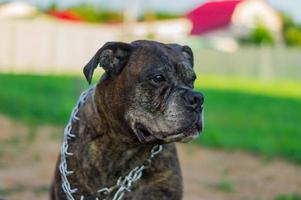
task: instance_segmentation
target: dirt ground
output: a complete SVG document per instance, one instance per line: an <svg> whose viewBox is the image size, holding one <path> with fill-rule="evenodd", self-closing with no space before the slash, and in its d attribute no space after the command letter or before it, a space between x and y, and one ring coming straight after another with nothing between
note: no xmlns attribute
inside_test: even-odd
<svg viewBox="0 0 301 200"><path fill-rule="evenodd" d="M229 152L197 147L187 144L178 144L178 151L183 172L185 189L184 196L184 200L263 200L276 199L277 196L285 194L301 193L301 167L281 160L266 160L248 153L233 151ZM6 117L0 116L0 196L10 200L28 199L29 200L41 200L48 199L48 191L53 173L55 164L60 147L60 138L63 132L62 128L50 127L27 127L23 124L16 123Z"/></svg>

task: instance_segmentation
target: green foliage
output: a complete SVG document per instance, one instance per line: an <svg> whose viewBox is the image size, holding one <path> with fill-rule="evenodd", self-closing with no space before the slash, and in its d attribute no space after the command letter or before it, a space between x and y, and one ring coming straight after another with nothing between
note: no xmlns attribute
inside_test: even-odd
<svg viewBox="0 0 301 200"><path fill-rule="evenodd" d="M297 46L301 47L301 30L297 28L291 27L290 27L284 32L285 40L288 46Z"/></svg>
<svg viewBox="0 0 301 200"><path fill-rule="evenodd" d="M281 16L283 24L283 29L286 29L290 27L295 27L296 25L292 17L288 15L283 13Z"/></svg>
<svg viewBox="0 0 301 200"><path fill-rule="evenodd" d="M265 45L273 45L275 42L273 35L269 29L267 28L262 24L258 24L255 28L255 29L251 31L251 32L247 38L244 38L240 41L246 44L260 45L264 44Z"/></svg>
<svg viewBox="0 0 301 200"><path fill-rule="evenodd" d="M67 10L73 13L78 16L83 20L89 22L121 22L123 19L122 11L111 11L94 5L92 4L84 3L78 5L67 8ZM48 13L51 12L57 11L59 10L58 5L54 2L53 2L43 11Z"/></svg>
<svg viewBox="0 0 301 200"><path fill-rule="evenodd" d="M182 17L182 15L176 13L166 12L160 11L159 11L149 14L153 17L150 17L156 20L163 20L176 19ZM139 17L139 21L146 21L146 20L148 13L144 13L144 15L142 15Z"/></svg>
<svg viewBox="0 0 301 200"><path fill-rule="evenodd" d="M206 78L202 78L196 85L196 90L202 90L205 95L205 130L202 136L194 142L195 144L227 149L242 149L261 154L270 157L282 157L296 162L301 164L301 126L300 122L301 99L299 96L293 98L294 93L290 93L290 95L278 96L272 93L268 96L254 89L254 85L262 86L254 80L242 84L239 89L223 87L215 87ZM41 124L65 125L81 91L88 87L85 78L60 76L44 76L22 75L0 74L0 112L18 120L34 125ZM232 78L224 78L222 81L223 85L239 85L239 81ZM281 91L277 84L274 89L270 86L270 90Z"/></svg>
<svg viewBox="0 0 301 200"><path fill-rule="evenodd" d="M301 27L294 22L292 18L287 15L282 15L283 23L283 34L284 40L288 46L292 46L301 47Z"/></svg>
<svg viewBox="0 0 301 200"><path fill-rule="evenodd" d="M58 6L55 2L51 2L47 8L46 7L46 11L50 12L57 11L58 10Z"/></svg>
<svg viewBox="0 0 301 200"><path fill-rule="evenodd" d="M165 12L161 11L160 13L159 11L155 13L156 17L156 19L160 20L173 19L179 18L183 16L177 13Z"/></svg>
<svg viewBox="0 0 301 200"><path fill-rule="evenodd" d="M90 3L84 3L79 5L78 5L67 8L67 10L68 10L80 17L85 21L90 22L122 22L123 20L123 15L122 11L118 11L110 10L97 6L94 5ZM181 15L176 13L165 12L159 11L159 12L152 13L154 12L148 13L146 12L145 14L140 16L138 19L140 21L145 21L147 15L151 15L151 18L153 18L153 20L160 20L173 19L181 17ZM50 12L57 11L58 7L56 3L52 2L45 10L45 12Z"/></svg>
<svg viewBox="0 0 301 200"><path fill-rule="evenodd" d="M75 6L68 9L74 13L79 16L84 20L90 22L121 22L123 18L122 14L121 12L113 11L109 11L104 9L98 8L91 4L80 4L82 5Z"/></svg>
<svg viewBox="0 0 301 200"><path fill-rule="evenodd" d="M292 194L290 195L280 195L275 198L275 200L301 200L301 196L298 194Z"/></svg>

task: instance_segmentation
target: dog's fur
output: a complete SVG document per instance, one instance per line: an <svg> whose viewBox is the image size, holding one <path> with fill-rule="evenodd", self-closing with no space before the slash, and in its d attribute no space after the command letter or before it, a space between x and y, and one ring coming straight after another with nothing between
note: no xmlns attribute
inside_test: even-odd
<svg viewBox="0 0 301 200"><path fill-rule="evenodd" d="M154 144L163 144L163 151L154 158L150 168L145 170L141 179L133 185L132 192L126 194L124 199L151 200L165 199L178 200L182 199L182 193L183 189L181 172L175 146L172 142L178 141L187 142L196 137L202 129L201 117L203 98L202 94L193 91L193 84L196 77L193 68L193 55L191 49L187 46L182 46L175 44L164 44L152 41L136 41L129 44L120 42L111 42L104 45L84 68L84 73L88 81L91 82L94 69L99 65L104 68L105 72L103 76L97 84L89 90L88 97L84 104L80 106L78 116L81 120L72 122L72 132L76 135L75 139L69 140L69 151L75 155L67 158L68 169L75 171L68 178L72 186L79 189L74 195L78 199L80 194L96 198L96 190L114 185L119 177L127 174L130 170L139 165L148 157ZM61 179L58 167L58 162L52 187L51 200L60 200L67 198L61 188Z"/></svg>

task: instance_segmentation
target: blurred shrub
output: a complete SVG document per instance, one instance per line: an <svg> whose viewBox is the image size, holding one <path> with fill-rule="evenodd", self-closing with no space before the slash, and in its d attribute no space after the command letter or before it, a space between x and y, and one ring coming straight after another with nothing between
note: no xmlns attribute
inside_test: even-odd
<svg viewBox="0 0 301 200"><path fill-rule="evenodd" d="M301 30L300 30L297 28L293 27L289 27L284 33L284 37L285 41L288 46L297 46L301 47Z"/></svg>
<svg viewBox="0 0 301 200"><path fill-rule="evenodd" d="M262 24L258 24L255 28L255 29L251 31L249 35L246 37L241 39L241 42L244 44L263 45L261 44L269 45L273 45L275 42L273 35L269 29L264 25Z"/></svg>
<svg viewBox="0 0 301 200"><path fill-rule="evenodd" d="M156 19L161 20L170 19L174 19L182 17L182 15L176 13L164 12L156 12Z"/></svg>
<svg viewBox="0 0 301 200"><path fill-rule="evenodd" d="M286 45L291 46L301 47L301 26L296 24L290 16L284 14L282 15L283 23L283 37L286 44Z"/></svg>
<svg viewBox="0 0 301 200"><path fill-rule="evenodd" d="M47 12L51 12L56 11L58 10L58 6L55 2L51 2L47 8L45 10L41 9L42 10Z"/></svg>
<svg viewBox="0 0 301 200"><path fill-rule="evenodd" d="M121 11L110 11L96 6L92 4L84 3L85 4L81 4L67 8L66 11L69 11L79 17L84 21L91 22L121 22L123 19L123 15ZM43 11L47 13L51 13L59 10L59 8L57 4L53 2L46 9L42 9Z"/></svg>
<svg viewBox="0 0 301 200"><path fill-rule="evenodd" d="M122 11L114 11L98 7L92 4L87 3L83 3L83 4L78 5L67 8L67 11L70 11L81 18L83 20L89 22L122 22L123 20L123 15ZM143 14L139 16L138 21L155 20L162 20L173 19L181 17L181 15L176 13L166 12L159 11L159 12L148 11ZM45 9L41 9L45 12L50 13L59 10L58 5L54 2L53 2Z"/></svg>
<svg viewBox="0 0 301 200"><path fill-rule="evenodd" d="M150 12L152 13L145 12L144 15L141 15L138 20L141 21L145 21L149 19L150 17L147 16L151 15L151 19L152 18L156 20L161 20L176 19L182 17L182 15L175 13L159 11L155 12Z"/></svg>
<svg viewBox="0 0 301 200"><path fill-rule="evenodd" d="M281 16L283 24L283 29L287 29L287 28L296 26L295 22L294 22L293 18L288 15L284 13L282 13Z"/></svg>
<svg viewBox="0 0 301 200"><path fill-rule="evenodd" d="M113 11L109 11L99 8L98 8L91 4L80 4L80 5L69 8L68 10L72 11L72 12L81 17L84 21L93 22L120 22L123 20L123 16L121 12Z"/></svg>

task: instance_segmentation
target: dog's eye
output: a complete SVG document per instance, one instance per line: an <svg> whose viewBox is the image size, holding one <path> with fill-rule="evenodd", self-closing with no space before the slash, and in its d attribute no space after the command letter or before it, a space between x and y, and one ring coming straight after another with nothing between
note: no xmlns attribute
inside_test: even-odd
<svg viewBox="0 0 301 200"><path fill-rule="evenodd" d="M194 88L194 83L197 78L196 76L193 76L191 80L189 82L189 86L192 88Z"/></svg>
<svg viewBox="0 0 301 200"><path fill-rule="evenodd" d="M167 80L165 78L164 76L159 74L159 75L154 76L151 80L153 81L151 82L157 83L155 84L161 83Z"/></svg>

